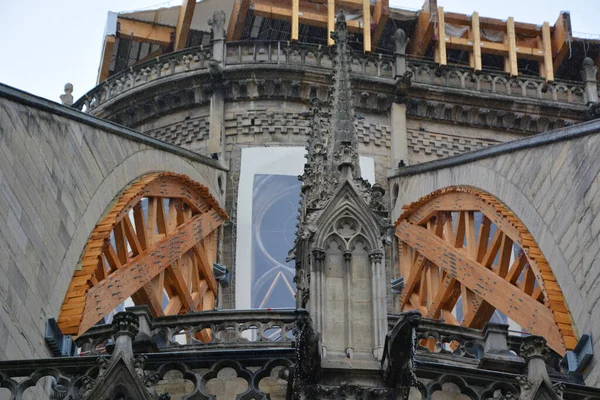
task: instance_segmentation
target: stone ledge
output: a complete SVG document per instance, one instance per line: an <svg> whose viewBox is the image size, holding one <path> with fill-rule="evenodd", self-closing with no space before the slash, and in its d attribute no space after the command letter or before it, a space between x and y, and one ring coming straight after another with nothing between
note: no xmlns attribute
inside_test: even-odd
<svg viewBox="0 0 600 400"><path fill-rule="evenodd" d="M451 167L522 150L544 146L597 133L600 133L600 119L582 123L529 137L492 146L460 155L406 167L397 170L388 176L388 179L400 177L406 177Z"/></svg>
<svg viewBox="0 0 600 400"><path fill-rule="evenodd" d="M158 140L134 130L122 126L115 123L106 121L74 109L31 94L0 83L0 97L25 105L85 124L94 128L101 129L109 133L153 147L218 169L224 171L228 171L228 168L219 162L205 156L200 155L188 150Z"/></svg>

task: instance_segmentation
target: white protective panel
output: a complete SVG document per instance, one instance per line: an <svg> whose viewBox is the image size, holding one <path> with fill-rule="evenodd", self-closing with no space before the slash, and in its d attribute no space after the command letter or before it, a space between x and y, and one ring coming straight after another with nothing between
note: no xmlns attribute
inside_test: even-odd
<svg viewBox="0 0 600 400"><path fill-rule="evenodd" d="M302 175L305 162L304 154L307 150L303 147L256 147L242 149L240 175L238 189L236 242L235 303L237 309L247 309L252 307L252 264L253 256L252 252L253 234L253 194L255 175L264 175L264 174L297 176ZM374 158L360 156L361 175L370 182L374 184ZM298 192L298 201L301 196ZM282 263L286 260L280 260Z"/></svg>

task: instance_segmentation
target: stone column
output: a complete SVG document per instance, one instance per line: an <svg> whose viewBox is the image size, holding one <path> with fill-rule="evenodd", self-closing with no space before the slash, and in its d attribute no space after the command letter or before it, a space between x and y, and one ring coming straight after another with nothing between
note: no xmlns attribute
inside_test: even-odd
<svg viewBox="0 0 600 400"><path fill-rule="evenodd" d="M368 255L371 262L372 276L372 285L373 331L373 354L376 359L381 360L383 353L383 348L386 332L384 321L387 320L387 313L385 307L385 285L383 277L384 273L382 264L383 256L383 252L380 250L374 250Z"/></svg>
<svg viewBox="0 0 600 400"><path fill-rule="evenodd" d="M346 323L345 330L346 328L346 333L345 337L346 341L345 353L347 358L352 358L354 351L353 345L352 326L352 294L352 265L351 267L352 254L350 250L345 250L343 255L344 259L345 275L346 279L346 290L345 294L346 300L346 317L345 319Z"/></svg>
<svg viewBox="0 0 600 400"><path fill-rule="evenodd" d="M133 343L133 348L135 353L150 352L155 351L159 343L155 343L152 336L153 317L148 306L146 305L139 306L127 307L125 311L134 314L138 317L138 325L139 323L138 332Z"/></svg>
<svg viewBox="0 0 600 400"><path fill-rule="evenodd" d="M398 29L395 33L393 37L395 41L395 53L396 87L390 113L391 131L391 169L394 170L401 166L408 164L407 122L406 121L406 106L410 84L411 72L407 71L406 64L405 50L407 45L410 40L402 29Z"/></svg>
<svg viewBox="0 0 600 400"><path fill-rule="evenodd" d="M131 362L133 359L133 353L132 342L138 333L139 331L139 320L136 314L129 312L119 312L114 316L111 329L112 329L113 335L115 342L115 347L111 360L117 360L119 356L125 360Z"/></svg>
<svg viewBox="0 0 600 400"><path fill-rule="evenodd" d="M222 10L218 10L214 12L213 17L209 19L208 23L211 27L212 34L213 58L216 61L222 63L225 57L224 53L225 47L225 31L224 27L226 16L225 12Z"/></svg>
<svg viewBox="0 0 600 400"><path fill-rule="evenodd" d="M525 363L523 359L509 350L507 341L509 325L492 323L488 322L483 329L484 335L484 354L479 363L479 368L517 373L521 370Z"/></svg>
<svg viewBox="0 0 600 400"><path fill-rule="evenodd" d="M323 314L323 303L325 294L323 288L323 279L324 263L326 254L323 248L315 248L312 250L313 258L313 264L311 278L311 288L310 292L311 294L310 308L316 327L317 332L322 333L324 325Z"/></svg>
<svg viewBox="0 0 600 400"><path fill-rule="evenodd" d="M217 10L208 22L211 27L212 35L212 56L214 61L209 64L209 70L212 82L212 94L210 104L210 116L209 131L208 152L213 158L224 159L224 117L225 99L223 83L223 73L225 37L224 22L225 24L225 13L221 10Z"/></svg>
<svg viewBox="0 0 600 400"><path fill-rule="evenodd" d="M594 62L590 57L586 57L582 64L581 76L585 86L584 96L584 100L587 105L594 103L598 103L599 100L598 95L598 88L597 75L598 69Z"/></svg>
<svg viewBox="0 0 600 400"><path fill-rule="evenodd" d="M542 337L538 336L529 336L523 339L520 350L521 355L525 360L527 364L527 379L533 383L544 380L550 382L550 380L545 361L545 357L549 354L549 349L546 344L546 340Z"/></svg>

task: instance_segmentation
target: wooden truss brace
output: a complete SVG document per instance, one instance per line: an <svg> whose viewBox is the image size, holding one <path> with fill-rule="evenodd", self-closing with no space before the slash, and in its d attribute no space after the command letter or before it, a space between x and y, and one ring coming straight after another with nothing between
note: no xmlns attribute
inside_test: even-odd
<svg viewBox="0 0 600 400"><path fill-rule="evenodd" d="M481 18L477 12L470 16L462 14L444 12L442 7L437 7L435 1L427 0L423 9L420 13L408 50L409 54L419 57L424 55L434 35L438 38L435 48L435 61L442 65L446 65L447 61L445 53L446 48L469 51L470 64L476 71L481 70L481 53L505 56L505 70L513 76L518 76L517 58L534 60L540 62L540 75L548 81L553 81L555 73L566 56L571 35L570 19L568 13L562 13L553 28L546 21L541 27L533 24L515 22L511 16L506 21L490 18ZM505 32L504 44L481 40L481 29ZM445 24L453 24L467 27L466 37L450 37L445 34ZM537 42L533 44L519 41L518 34L537 37ZM438 27L434 33L434 26Z"/></svg>
<svg viewBox="0 0 600 400"><path fill-rule="evenodd" d="M419 14L418 19L409 44L408 53L416 57L420 57L424 56L435 34L434 30L435 20L438 8L437 4L437 0L425 0L424 5Z"/></svg>
<svg viewBox="0 0 600 400"><path fill-rule="evenodd" d="M140 42L155 44L162 46L169 46L173 41L175 33L175 28L167 26L120 17L117 18L117 35L118 37Z"/></svg>
<svg viewBox="0 0 600 400"><path fill-rule="evenodd" d="M76 271L65 298L58 321L63 333L80 335L130 296L136 304L147 304L154 316L168 315L212 309L217 289L217 284L212 271L212 263L216 261L217 247L217 228L227 217L204 187L191 181L185 176L173 174L152 174L141 179L124 192L103 220L99 222L91 235L81 259L81 269ZM162 299L169 299L165 305Z"/></svg>
<svg viewBox="0 0 600 400"><path fill-rule="evenodd" d="M396 227L396 234L400 242L400 271L405 280L405 286L400 298L401 309L417 309L430 318L442 318L448 322L481 329L497 309L531 333L544 336L554 350L561 354L577 345L572 324L562 293L545 259L529 233L515 216L493 197L472 189L460 188L450 188L432 194L410 205L398 221ZM462 298L462 321L457 321L452 312L459 298ZM476 216L480 226L476 232Z"/></svg>
<svg viewBox="0 0 600 400"><path fill-rule="evenodd" d="M186 47L189 33L193 16L196 3L196 0L183 0L183 4L181 5L179 13L178 20L175 30L175 38L174 49L175 51L183 49Z"/></svg>
<svg viewBox="0 0 600 400"><path fill-rule="evenodd" d="M254 15L269 18L291 21L291 40L299 40L299 24L328 28L328 45L334 44L329 35L334 30L335 6L357 9L362 7L363 13L363 22L352 20L347 21L348 30L354 32L362 32L364 39L364 52L370 52L372 47L377 45L382 35L390 13L389 8L389 0L376 0L372 7L370 0L291 0L285 1L263 0L236 0L228 27L227 40L240 40L248 11L252 4ZM371 35L372 21L376 25L375 32Z"/></svg>
<svg viewBox="0 0 600 400"><path fill-rule="evenodd" d="M110 71L110 66L112 62L112 58L114 46L117 38L113 35L109 35L105 37L101 59L99 72L98 76L97 83L98 84L102 82L108 78Z"/></svg>

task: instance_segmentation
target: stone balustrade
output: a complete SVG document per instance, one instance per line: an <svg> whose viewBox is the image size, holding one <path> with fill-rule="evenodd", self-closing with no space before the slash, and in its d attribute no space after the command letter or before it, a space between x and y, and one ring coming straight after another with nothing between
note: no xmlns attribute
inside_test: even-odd
<svg viewBox="0 0 600 400"><path fill-rule="evenodd" d="M226 72L247 65L269 65L283 67L322 69L328 73L334 68L329 48L319 45L276 41L270 42L247 41L225 43L222 48L223 56L213 57L211 46L193 47L159 57L131 67L112 76L91 90L72 105L77 109L88 112L109 101L128 94L133 90L158 80L193 71L210 72L209 63L217 63L217 59L223 59L218 63ZM565 82L557 81L549 83L538 77L523 76L512 78L506 73L485 71L475 72L468 67L454 66L441 67L434 63L408 58L406 69L412 76L412 81L415 86L436 86L472 92L476 92L579 105L585 105L583 82ZM395 55L355 52L352 56L352 73L359 77L372 77L387 80L392 86L398 74Z"/></svg>
<svg viewBox="0 0 600 400"><path fill-rule="evenodd" d="M294 339L295 311L290 309L272 310L222 310L156 318L151 316L146 306L132 307L126 309L137 314L140 320L140 330L133 345L143 351L167 351L198 350L228 347L232 348L280 347L290 348ZM107 353L110 349L112 338L111 324L95 326L79 337L76 342L83 355Z"/></svg>
<svg viewBox="0 0 600 400"><path fill-rule="evenodd" d="M426 357L431 355L437 357L441 356L448 359L463 363L482 364L482 361L493 354L500 354L514 356L516 362L520 357L520 348L524 336L518 335L510 335L507 325L489 324L482 330L447 324L436 320L422 318L416 330L417 354ZM390 329L395 325L399 318L399 314L388 314L388 325Z"/></svg>

